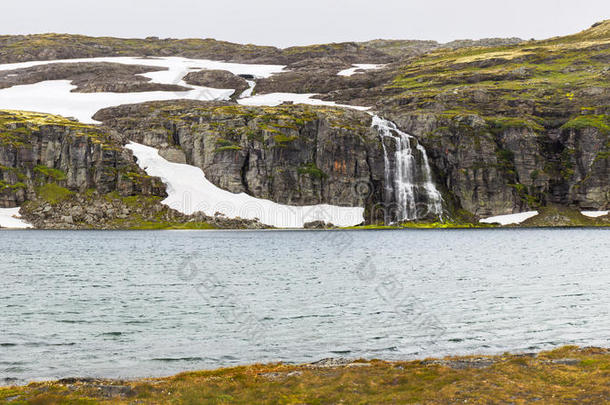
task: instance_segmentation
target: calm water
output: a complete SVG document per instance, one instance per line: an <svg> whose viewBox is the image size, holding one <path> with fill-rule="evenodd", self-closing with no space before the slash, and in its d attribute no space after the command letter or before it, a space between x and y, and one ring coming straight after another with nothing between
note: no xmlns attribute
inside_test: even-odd
<svg viewBox="0 0 610 405"><path fill-rule="evenodd" d="M452 354L532 351L566 344L610 346L610 230L581 229L577 230L474 230L319 232L259 232L191 231L140 232L0 231L0 384L72 376L128 377L169 375L180 371L258 362L308 362L328 357L403 359Z"/></svg>

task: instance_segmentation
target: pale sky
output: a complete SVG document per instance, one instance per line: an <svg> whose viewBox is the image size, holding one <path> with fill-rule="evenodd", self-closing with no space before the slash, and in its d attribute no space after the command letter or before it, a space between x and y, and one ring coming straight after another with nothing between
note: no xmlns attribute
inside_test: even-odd
<svg viewBox="0 0 610 405"><path fill-rule="evenodd" d="M94 0L2 0L0 12L0 34L20 34L52 32L85 34L97 36L142 37L151 36L179 38L195 37L212 38L241 43L284 46L346 41L361 41L378 38L393 39L430 39L445 42L455 39L493 37L545 38L577 32L601 20L610 18L610 0L347 0L212 0Z"/></svg>

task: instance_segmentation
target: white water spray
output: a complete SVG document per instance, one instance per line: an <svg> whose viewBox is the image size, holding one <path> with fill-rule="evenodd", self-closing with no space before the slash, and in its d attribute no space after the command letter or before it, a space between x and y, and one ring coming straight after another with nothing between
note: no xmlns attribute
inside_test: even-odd
<svg viewBox="0 0 610 405"><path fill-rule="evenodd" d="M378 130L381 140L384 153L385 174L384 202L388 203L393 202L397 205L396 215L392 218L386 218L386 222L400 222L414 220L432 216L440 218L442 214L442 197L433 182L427 155L425 148L412 136L398 129L394 123L374 115L372 125ZM394 162L390 160L385 140L392 140L395 144Z"/></svg>

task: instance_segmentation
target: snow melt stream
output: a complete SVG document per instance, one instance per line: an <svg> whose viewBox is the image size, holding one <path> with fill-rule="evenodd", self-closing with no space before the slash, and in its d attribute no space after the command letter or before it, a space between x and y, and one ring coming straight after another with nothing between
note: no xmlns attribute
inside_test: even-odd
<svg viewBox="0 0 610 405"><path fill-rule="evenodd" d="M185 214L190 214L201 211L209 216L214 216L217 211L229 218L259 219L261 223L280 228L302 228L305 223L318 220L344 227L357 225L364 221L364 209L360 207L342 207L324 204L309 206L292 206L279 204L268 200L256 198L243 193L236 194L218 188L206 178L203 171L199 168L194 166L169 162L159 155L157 149L132 142L125 147L132 151L138 162L139 166L145 170L148 175L160 177L167 187L168 196L162 203Z"/></svg>

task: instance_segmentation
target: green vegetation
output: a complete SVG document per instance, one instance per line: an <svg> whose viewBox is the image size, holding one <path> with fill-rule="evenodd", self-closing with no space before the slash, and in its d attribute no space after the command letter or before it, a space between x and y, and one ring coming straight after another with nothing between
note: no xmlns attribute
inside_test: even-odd
<svg viewBox="0 0 610 405"><path fill-rule="evenodd" d="M108 133L97 127L80 123L63 117L49 114L31 112L7 110L0 110L0 146L7 145L19 148L30 147L34 136L40 133L41 128L48 126L62 127L69 135L77 137L85 137L89 138L92 144L99 144L106 150L120 150L120 146L113 141ZM44 174L44 166L39 166L40 172Z"/></svg>
<svg viewBox="0 0 610 405"><path fill-rule="evenodd" d="M13 184L7 183L4 181L0 180L0 192L7 190L11 190L13 191L21 189L27 189L27 185L22 182L18 182Z"/></svg>
<svg viewBox="0 0 610 405"><path fill-rule="evenodd" d="M66 173L61 170L47 167L47 166L42 165L38 165L34 167L34 171L41 174L46 177L53 180L58 181L65 180L66 178Z"/></svg>
<svg viewBox="0 0 610 405"><path fill-rule="evenodd" d="M48 183L36 188L37 195L45 201L53 205L57 204L67 199L75 193L69 190L54 183Z"/></svg>
<svg viewBox="0 0 610 405"><path fill-rule="evenodd" d="M308 164L303 166L302 166L297 169L298 173L302 175L308 175L314 178L321 179L327 178L329 174L327 174L320 169L319 169L315 163L312 162Z"/></svg>
<svg viewBox="0 0 610 405"><path fill-rule="evenodd" d="M232 150L242 150L241 146L237 145L233 141L221 138L220 138L215 141L217 146L214 152L218 152Z"/></svg>
<svg viewBox="0 0 610 405"><path fill-rule="evenodd" d="M610 133L610 115L604 114L606 115L584 115L576 117L565 123L561 128L564 129L572 129L581 130L585 128L596 128L602 132L607 134Z"/></svg>
<svg viewBox="0 0 610 405"><path fill-rule="evenodd" d="M581 214L579 210L561 206L552 205L536 208L539 212L539 214L521 223L519 227L555 227L559 226L568 227L603 227L610 226L610 215L596 218L588 217Z"/></svg>
<svg viewBox="0 0 610 405"><path fill-rule="evenodd" d="M387 87L398 94L392 97L389 103L403 110L429 112L452 119L456 116L474 114L484 118L492 131L500 131L509 127L527 128L540 133L544 128L557 127L566 122L566 113L574 117L564 128L580 128L591 126L608 131L607 111L610 107L606 94L610 88L607 69L610 46L610 20L606 20L595 27L576 35L544 41L530 41L508 46L462 48L455 50L436 50L412 61L404 67ZM584 112L587 117L577 117Z"/></svg>
<svg viewBox="0 0 610 405"><path fill-rule="evenodd" d="M98 380L67 382L36 382L23 387L0 388L0 400L13 404L169 404L413 404L493 403L598 404L610 396L610 350L602 348L580 348L569 346L533 355L507 354L495 356L473 356L393 362L378 360L357 360L349 364L333 366L274 364L259 364L214 370L188 372L167 378L130 381Z"/></svg>
<svg viewBox="0 0 610 405"><path fill-rule="evenodd" d="M532 130L536 132L541 132L545 129L537 122L537 117L522 118L520 117L490 117L486 119L486 120L492 131L493 132L502 132L507 129L512 128L523 128Z"/></svg>

